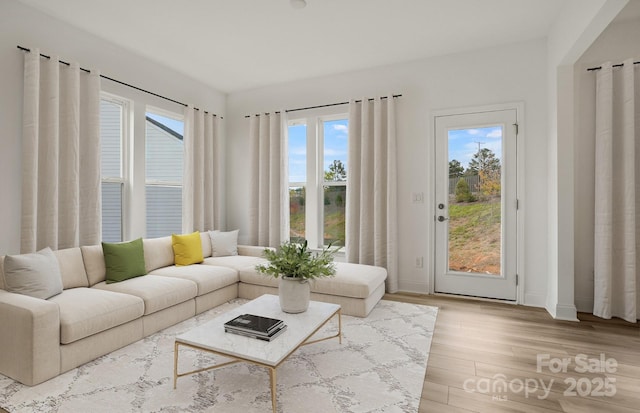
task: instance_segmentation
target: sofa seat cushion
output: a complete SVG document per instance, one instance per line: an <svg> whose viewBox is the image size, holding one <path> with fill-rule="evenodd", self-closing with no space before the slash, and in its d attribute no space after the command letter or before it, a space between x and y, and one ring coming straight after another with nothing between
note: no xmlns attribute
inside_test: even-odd
<svg viewBox="0 0 640 413"><path fill-rule="evenodd" d="M233 256L211 257L205 259L203 264L208 265L219 266L231 268L238 271L244 269L248 267L254 268L257 264L263 264L267 263L266 259L260 257L252 256L248 256L237 255Z"/></svg>
<svg viewBox="0 0 640 413"><path fill-rule="evenodd" d="M336 262L336 273L334 277L325 277L317 279L311 283L311 288L312 292L331 295L359 298L368 298L380 285L384 283L387 277L387 272L385 268L381 267L359 264Z"/></svg>
<svg viewBox="0 0 640 413"><path fill-rule="evenodd" d="M251 267L244 267L238 271L239 275L240 282L257 285L273 287L279 287L279 279L272 276L260 273L255 269L255 266Z"/></svg>
<svg viewBox="0 0 640 413"><path fill-rule="evenodd" d="M172 277L193 281L197 286L198 290L197 295L201 296L232 284L237 283L239 279L237 271L231 268L207 265L200 265L178 266L175 265L154 270L149 275Z"/></svg>
<svg viewBox="0 0 640 413"><path fill-rule="evenodd" d="M66 290L49 300L58 304L60 313L60 340L62 344L67 344L123 324L141 317L144 312L144 303L142 299L131 295L88 288L76 288Z"/></svg>
<svg viewBox="0 0 640 413"><path fill-rule="evenodd" d="M356 264L336 262L336 273L334 277L323 277L311 281L311 292L316 293L346 297L361 298L367 298L387 279L387 272L385 268L360 264ZM278 279L273 277L264 275L256 271L254 267L246 267L239 270L239 277L241 282L249 284L272 287L278 287Z"/></svg>
<svg viewBox="0 0 640 413"><path fill-rule="evenodd" d="M107 284L103 282L97 284L91 288L123 293L133 295L141 298L144 302L144 316L189 300L195 298L197 294L197 286L193 281L177 278L154 275L147 275L130 279L117 283Z"/></svg>

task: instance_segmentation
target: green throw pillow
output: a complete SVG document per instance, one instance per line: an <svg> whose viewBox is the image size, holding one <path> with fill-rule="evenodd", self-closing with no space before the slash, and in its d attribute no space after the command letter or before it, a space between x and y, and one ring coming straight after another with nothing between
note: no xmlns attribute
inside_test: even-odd
<svg viewBox="0 0 640 413"><path fill-rule="evenodd" d="M145 275L146 271L144 257L143 243L141 238L129 242L117 243L102 243L103 252L106 270L106 283L108 284L122 281L139 276Z"/></svg>

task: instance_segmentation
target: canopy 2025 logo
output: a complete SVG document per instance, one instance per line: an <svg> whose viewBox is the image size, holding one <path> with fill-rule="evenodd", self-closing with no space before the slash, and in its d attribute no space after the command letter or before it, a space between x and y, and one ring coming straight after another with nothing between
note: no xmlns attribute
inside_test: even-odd
<svg viewBox="0 0 640 413"><path fill-rule="evenodd" d="M584 354L579 354L574 357L553 357L549 354L538 354L536 373L542 373L549 372L555 374L577 374L564 378L563 383L567 386L562 395L570 397L612 397L616 394L615 377L608 377L607 374L613 374L617 372L618 362L612 358L607 358L602 352L598 357L590 357ZM542 378L515 378L510 380L503 374L497 374L490 378L470 378L465 380L463 386L464 390L471 393L491 394L494 400L504 401L508 400L508 394L524 394L525 398L534 396L541 400L547 399L554 385L559 379L553 378L546 380ZM584 376L587 373L589 377Z"/></svg>

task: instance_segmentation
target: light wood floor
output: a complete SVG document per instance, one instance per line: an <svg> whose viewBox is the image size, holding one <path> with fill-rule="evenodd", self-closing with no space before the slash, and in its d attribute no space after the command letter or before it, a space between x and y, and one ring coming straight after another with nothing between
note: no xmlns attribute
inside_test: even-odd
<svg viewBox="0 0 640 413"><path fill-rule="evenodd" d="M440 307L438 315L426 372L419 413L484 412L640 412L640 326L619 320L603 320L588 314L579 314L580 322L556 321L543 309L436 295L386 294L385 299L416 303ZM602 353L606 359L615 359L618 367L608 366L588 359L599 359ZM576 372L586 365L601 368L610 372ZM538 362L538 357L552 362L552 367L558 367L559 373L552 372L550 366ZM503 393L500 387L492 389L492 383L506 383L507 389ZM567 359L566 372L562 371L559 359ZM606 398L602 393L615 390L615 395ZM545 398L542 384L550 389ZM528 396L522 385L528 383ZM586 355L584 359L575 357L581 354Z"/></svg>

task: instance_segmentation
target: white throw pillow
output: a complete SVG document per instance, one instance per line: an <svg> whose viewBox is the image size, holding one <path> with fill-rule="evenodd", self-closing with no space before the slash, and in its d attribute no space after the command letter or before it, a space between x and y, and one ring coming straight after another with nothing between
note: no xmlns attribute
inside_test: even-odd
<svg viewBox="0 0 640 413"><path fill-rule="evenodd" d="M237 248L237 242L239 230L223 232L215 230L209 232L212 248L212 257L233 256L238 255Z"/></svg>
<svg viewBox="0 0 640 413"><path fill-rule="evenodd" d="M63 292L62 276L56 256L51 249L48 247L35 253L25 254L12 256L6 255L4 262L5 284L7 291L42 299L47 299Z"/></svg>

